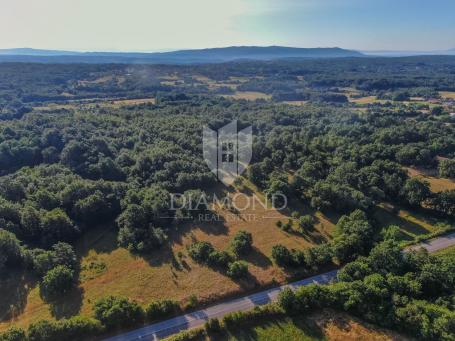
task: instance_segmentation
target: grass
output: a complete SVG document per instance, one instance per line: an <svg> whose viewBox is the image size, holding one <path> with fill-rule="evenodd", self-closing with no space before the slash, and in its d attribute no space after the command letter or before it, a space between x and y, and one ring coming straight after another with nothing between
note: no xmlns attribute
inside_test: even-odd
<svg viewBox="0 0 455 341"><path fill-rule="evenodd" d="M443 91L439 92L440 96L445 98L454 99L455 99L455 92L447 91Z"/></svg>
<svg viewBox="0 0 455 341"><path fill-rule="evenodd" d="M447 256L454 257L455 260L455 246L451 246L451 247L446 248L438 251L434 253L434 255L439 256L445 257Z"/></svg>
<svg viewBox="0 0 455 341"><path fill-rule="evenodd" d="M434 192L440 192L446 190L455 190L455 181L451 179L437 177L437 170L429 170L421 169L406 167L410 176L413 177L417 177L423 180L428 181L430 185L430 189Z"/></svg>
<svg viewBox="0 0 455 341"><path fill-rule="evenodd" d="M394 206L388 203L380 203L375 209L373 213L373 217L376 221L379 227L382 228L392 225L400 226L403 241L410 241L420 236L426 235L438 231L438 227L436 226L439 221L434 218L430 218L426 215L422 213Z"/></svg>
<svg viewBox="0 0 455 341"><path fill-rule="evenodd" d="M31 322L43 319L72 316L76 314L91 315L93 305L98 298L108 295L121 295L137 301L144 305L156 299L168 298L177 300L184 306L191 295L195 294L202 303L254 290L262 286L285 282L292 276L273 264L271 260L271 251L273 246L280 243L290 248L306 248L325 240L329 239L334 226L331 218L325 216L319 212L314 212L317 223L314 230L304 235L297 232L284 232L275 225L278 220L286 222L289 218L291 212L280 212L257 205L256 210L248 209L240 217L225 210L216 210L225 221L177 224L170 227L169 246L143 257L133 255L125 249L116 247L117 232L111 225L101 226L88 232L77 242L76 249L81 261L80 283L78 288L59 303L51 306L41 300L36 282L29 278L16 279L16 284L3 285L0 281L0 291L7 297L21 297L12 300L18 302L14 319L3 314L0 324L0 332L12 325L25 327ZM227 249L230 241L235 233L240 230L246 230L253 234L254 251L246 257L251 275L247 280L235 281L221 273L193 262L186 253L186 246L197 240L210 241L217 249ZM239 207L255 193L256 189L246 181L239 190L230 192L231 196L244 193L235 200ZM292 210L298 210L302 214L311 213L303 206L295 206ZM11 311L7 302L3 302L3 312ZM14 292L22 287L20 295Z"/></svg>
<svg viewBox="0 0 455 341"><path fill-rule="evenodd" d="M245 327L238 330L214 334L209 337L202 337L195 340L202 341L267 341L286 341L291 340L300 341L345 340L368 341L385 341L389 340L400 341L410 340L409 339L396 333L376 327L357 319L353 318L346 314L337 312L330 310L326 310L321 312L267 321L261 324L253 323L248 327Z"/></svg>
<svg viewBox="0 0 455 341"><path fill-rule="evenodd" d="M254 100L259 99L263 99L268 100L272 98L272 96L261 92L249 91L236 91L235 94L229 95L224 95L222 96L237 99Z"/></svg>

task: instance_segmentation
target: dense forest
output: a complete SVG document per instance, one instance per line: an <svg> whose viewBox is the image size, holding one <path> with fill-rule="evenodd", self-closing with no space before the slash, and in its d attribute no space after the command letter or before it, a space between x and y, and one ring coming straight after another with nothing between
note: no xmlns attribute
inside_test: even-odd
<svg viewBox="0 0 455 341"><path fill-rule="evenodd" d="M446 108L403 104L399 97L439 98L439 91L455 91L455 57L412 57L395 59L356 59L226 63L222 65L171 66L0 64L0 272L6 277L9 268L26 268L39 277L41 295L49 301L77 284L79 265L72 245L85 232L102 223L111 222L118 230L118 245L138 254L158 252L165 242L170 221L161 218L169 215L176 223L183 213L169 209L170 192L208 191L217 181L204 162L202 155L202 129L205 124L216 129L237 118L240 125L253 127L253 160L244 176L265 193L280 193L297 198L317 210L336 212L345 216L336 224L338 233L330 243L307 250L290 250L280 245L274 246L273 259L284 268L318 268L332 262L345 263L353 261L342 273L343 282L332 289L336 295L331 305L342 305L378 323L379 307L362 309L344 295L355 285L356 293L376 287L392 287L387 297L397 292L407 300L398 311L401 319L411 326L407 303L417 299L439 299L447 309L453 309L453 288L444 288L452 298L434 295L436 283L427 279L417 283L413 276L431 276L435 262L426 256L410 255L404 260L388 259L397 253L393 245L375 243L395 233L394 229L377 231L370 214L375 206L384 201L398 204L450 221L455 215L455 190L432 192L427 182L409 176L404 165L439 170L441 177L455 177L455 128ZM193 75L219 81L244 77L236 89L240 91L256 91L271 95L271 100L237 100L219 95L233 91L229 87L215 89ZM341 88L355 88L361 95L396 100L371 104L361 110L354 109ZM157 102L106 107L99 100L143 98L153 96ZM421 291L402 294L401 277ZM300 309L300 300L310 300L299 292L288 309ZM233 274L245 271L241 263L233 262L228 270ZM303 228L312 224L311 217L301 217L300 223ZM296 106L281 101L306 100L306 105ZM248 235L243 235L235 242L250 244ZM434 309L415 302L414 309ZM385 301L382 290L375 299ZM173 85L162 80L173 76ZM48 106L50 102L61 104L60 108ZM371 274L377 271L387 271L381 276ZM94 105L81 106L81 99ZM382 248L391 248L389 256Z"/></svg>

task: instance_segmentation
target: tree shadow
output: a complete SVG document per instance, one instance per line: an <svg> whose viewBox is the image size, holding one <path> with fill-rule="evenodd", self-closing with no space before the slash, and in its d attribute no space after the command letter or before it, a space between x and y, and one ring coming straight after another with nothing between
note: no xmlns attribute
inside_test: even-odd
<svg viewBox="0 0 455 341"><path fill-rule="evenodd" d="M29 271L16 269L12 270L9 269L0 274L0 290L1 294L0 305L0 321L7 321L21 314L24 310L27 304L27 299L29 292L37 285L37 280Z"/></svg>
<svg viewBox="0 0 455 341"><path fill-rule="evenodd" d="M57 298L49 302L50 306L50 310L53 317L57 319L68 318L79 314L82 306L84 292L83 288L79 287L74 287L71 291L67 292L64 296Z"/></svg>
<svg viewBox="0 0 455 341"><path fill-rule="evenodd" d="M89 229L79 238L75 244L75 249L81 257L88 255L89 251L93 250L98 253L110 253L118 248L117 237L117 230L113 222L107 224L98 226L94 228Z"/></svg>
<svg viewBox="0 0 455 341"><path fill-rule="evenodd" d="M295 332L291 333L297 338L292 340L298 340L301 338L306 340L308 339L325 340L325 336L322 328L316 324L316 322L311 319L299 315L286 318L287 317L279 317L266 321L253 321L238 327L233 327L218 333L209 333L209 339L212 341L219 341L238 340L253 341L260 340L261 336L256 328L260 327L262 330L267 329L274 329L273 334L276 335L280 334L283 338L288 335L289 331L286 325L282 323L292 323L295 328L301 331L303 335L295 335Z"/></svg>
<svg viewBox="0 0 455 341"><path fill-rule="evenodd" d="M258 249L255 246L248 255L243 257L242 258L249 263L250 263L263 269L265 269L273 265L270 259L263 253Z"/></svg>

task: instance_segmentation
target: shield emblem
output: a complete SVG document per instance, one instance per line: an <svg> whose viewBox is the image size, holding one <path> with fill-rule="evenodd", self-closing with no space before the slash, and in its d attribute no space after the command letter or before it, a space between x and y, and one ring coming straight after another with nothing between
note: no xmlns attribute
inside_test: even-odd
<svg viewBox="0 0 455 341"><path fill-rule="evenodd" d="M252 154L252 127L250 126L240 131L237 130L237 119L215 131L206 126L203 128L203 156L205 161L210 169L217 177L217 179L227 186L231 185L237 177L241 175L246 169L251 160Z"/></svg>

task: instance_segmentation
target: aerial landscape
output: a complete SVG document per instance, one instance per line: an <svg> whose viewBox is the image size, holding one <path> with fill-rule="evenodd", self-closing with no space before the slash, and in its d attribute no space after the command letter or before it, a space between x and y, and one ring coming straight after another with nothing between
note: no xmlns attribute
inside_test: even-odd
<svg viewBox="0 0 455 341"><path fill-rule="evenodd" d="M10 34L0 37L0 341L246 340L455 340L455 39L455 23L449 19L455 4L443 0L414 9L409 1L308 1L236 0L232 2L197 0L191 6L174 0L128 3L121 1L78 2L43 0L41 5L29 0L1 4L0 27ZM158 9L160 14L147 21L147 11ZM106 8L110 16L93 17ZM402 13L409 15L406 25L399 20ZM333 30L325 26L330 19Z"/></svg>

